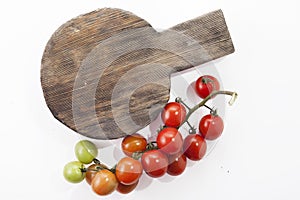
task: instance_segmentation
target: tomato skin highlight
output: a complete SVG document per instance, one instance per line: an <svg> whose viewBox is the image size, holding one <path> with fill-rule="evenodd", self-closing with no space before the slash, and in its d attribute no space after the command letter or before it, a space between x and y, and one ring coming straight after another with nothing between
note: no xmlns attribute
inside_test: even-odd
<svg viewBox="0 0 300 200"><path fill-rule="evenodd" d="M145 138L141 135L137 133L131 135L127 135L122 141L122 145L121 143L122 149L122 150L124 153L126 155L130 157L131 157L134 152L141 152L146 150L147 142L146 138Z"/></svg>
<svg viewBox="0 0 300 200"><path fill-rule="evenodd" d="M178 129L170 127L167 127L160 131L156 139L157 144L158 148L167 154L175 154L181 151L182 150L183 140L181 133L178 130Z"/></svg>
<svg viewBox="0 0 300 200"><path fill-rule="evenodd" d="M194 88L198 96L204 99L205 98L211 93L211 92L220 90L220 84L218 80L214 77L209 75L205 75L198 78L195 83Z"/></svg>
<svg viewBox="0 0 300 200"><path fill-rule="evenodd" d="M161 116L162 120L167 127L172 127L176 128L180 126L180 125L184 120L186 116L186 111L185 107L181 104L177 102L171 102L167 104L166 105L161 114Z"/></svg>
<svg viewBox="0 0 300 200"><path fill-rule="evenodd" d="M111 171L104 169L105 170L101 170L96 174L91 183L92 190L97 194L103 196L111 194L114 190L115 191L118 185L118 182L116 176Z"/></svg>
<svg viewBox="0 0 300 200"><path fill-rule="evenodd" d="M172 176L177 176L181 174L185 171L187 164L187 160L185 155L181 152L180 153L173 155L172 155L168 157L169 163L167 171L168 174Z"/></svg>
<svg viewBox="0 0 300 200"><path fill-rule="evenodd" d="M141 162L144 170L150 177L157 178L162 176L167 172L168 164L168 159L166 155L159 150L151 150L144 153L141 158Z"/></svg>
<svg viewBox="0 0 300 200"><path fill-rule="evenodd" d="M191 160L196 161L201 160L205 155L207 149L207 145L205 139L201 136L198 134L190 134L185 138L183 146L184 155Z"/></svg>
<svg viewBox="0 0 300 200"><path fill-rule="evenodd" d="M121 184L127 185L131 185L137 182L142 174L143 170L142 164L139 161L129 157L124 157L126 158L122 158L118 163L116 167L116 176L118 180Z"/></svg>
<svg viewBox="0 0 300 200"><path fill-rule="evenodd" d="M205 139L210 140L214 140L221 136L222 133L224 128L224 123L221 117L217 115L208 114L203 117L202 118L199 123L199 131L200 133Z"/></svg>

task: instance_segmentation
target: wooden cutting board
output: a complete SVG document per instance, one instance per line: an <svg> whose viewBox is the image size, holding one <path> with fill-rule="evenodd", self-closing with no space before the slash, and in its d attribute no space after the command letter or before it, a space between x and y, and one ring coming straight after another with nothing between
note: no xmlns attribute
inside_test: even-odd
<svg viewBox="0 0 300 200"><path fill-rule="evenodd" d="M232 53L234 49L232 42L222 11L218 10L180 24L162 32L157 32L149 23L129 12L118 9L104 8L77 17L63 24L51 37L44 51L41 68L41 82L46 102L54 117L71 129L87 137L99 139L115 139L134 133L146 126L158 115L162 107L169 101L170 83L170 74L190 68Z"/></svg>

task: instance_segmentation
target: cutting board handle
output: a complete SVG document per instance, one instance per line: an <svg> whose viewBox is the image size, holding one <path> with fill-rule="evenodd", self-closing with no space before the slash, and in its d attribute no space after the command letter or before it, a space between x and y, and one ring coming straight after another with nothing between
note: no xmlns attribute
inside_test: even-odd
<svg viewBox="0 0 300 200"><path fill-rule="evenodd" d="M190 38L195 43L187 44L191 46L190 47L178 53L179 56L184 55L191 56L192 53L192 57L189 60L189 64L182 66L177 66L176 63L170 63L170 66L174 66L176 71L180 71L188 69L195 66L195 65L199 65L230 54L235 51L225 19L222 10L217 10L196 18L177 25L173 27L162 33L163 34L169 31L175 31ZM197 55L197 51L199 52ZM179 47L176 48L180 49Z"/></svg>

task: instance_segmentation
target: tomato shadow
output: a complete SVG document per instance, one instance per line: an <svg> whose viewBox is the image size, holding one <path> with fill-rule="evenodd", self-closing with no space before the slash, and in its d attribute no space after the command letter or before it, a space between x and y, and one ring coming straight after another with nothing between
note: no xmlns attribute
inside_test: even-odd
<svg viewBox="0 0 300 200"><path fill-rule="evenodd" d="M116 161L118 161L124 157L126 156L120 148L117 148L121 145L116 145L114 148L113 152L113 156Z"/></svg>
<svg viewBox="0 0 300 200"><path fill-rule="evenodd" d="M149 136L148 134L148 141L154 141L156 140L157 132L159 129L161 125L162 127L163 123L161 119L160 114L159 114L155 120L151 122L149 126L150 134Z"/></svg>
<svg viewBox="0 0 300 200"><path fill-rule="evenodd" d="M141 191L145 189L151 185L153 181L153 178L149 177L146 173L143 173L135 190L137 191Z"/></svg>
<svg viewBox="0 0 300 200"><path fill-rule="evenodd" d="M189 101L192 105L195 105L201 101L201 98L196 95L198 94L196 94L194 89L195 87L195 81L190 84L189 85L186 91L186 96Z"/></svg>
<svg viewBox="0 0 300 200"><path fill-rule="evenodd" d="M176 177L174 176L170 176L169 174L165 174L164 176L158 179L159 182L168 183L173 181Z"/></svg>
<svg viewBox="0 0 300 200"><path fill-rule="evenodd" d="M197 162L198 161L194 161L187 159L187 164L186 168L189 168L194 166Z"/></svg>

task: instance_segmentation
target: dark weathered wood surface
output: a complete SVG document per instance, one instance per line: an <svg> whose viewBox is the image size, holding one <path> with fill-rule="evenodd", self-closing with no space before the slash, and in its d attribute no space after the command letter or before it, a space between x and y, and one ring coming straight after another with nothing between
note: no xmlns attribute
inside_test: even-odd
<svg viewBox="0 0 300 200"><path fill-rule="evenodd" d="M66 23L55 32L47 44L42 60L41 73L41 82L46 102L54 117L73 130L88 137L100 139L112 139L122 137L127 134L131 134L148 125L157 115L160 111L162 106L168 102L170 87L170 73L187 69L226 55L233 53L234 48L221 10L215 11L184 23L180 24L160 33L156 32L146 21L126 11L115 9L105 8L75 18ZM124 51L124 49L129 50L120 55L112 56L117 51ZM122 35L126 30L131 37L126 38Z"/></svg>

